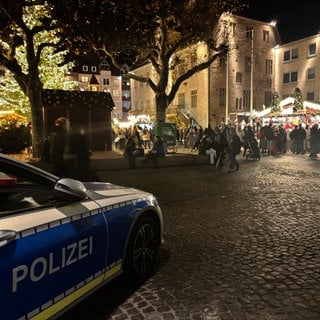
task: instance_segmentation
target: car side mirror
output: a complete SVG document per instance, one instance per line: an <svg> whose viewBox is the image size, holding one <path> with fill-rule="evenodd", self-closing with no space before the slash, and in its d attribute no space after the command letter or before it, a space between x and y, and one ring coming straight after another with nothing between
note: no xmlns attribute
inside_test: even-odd
<svg viewBox="0 0 320 320"><path fill-rule="evenodd" d="M54 187L54 191L56 196L65 200L70 201L78 201L85 200L87 197L87 192L86 188L82 182L74 179L66 178L62 178L57 181Z"/></svg>

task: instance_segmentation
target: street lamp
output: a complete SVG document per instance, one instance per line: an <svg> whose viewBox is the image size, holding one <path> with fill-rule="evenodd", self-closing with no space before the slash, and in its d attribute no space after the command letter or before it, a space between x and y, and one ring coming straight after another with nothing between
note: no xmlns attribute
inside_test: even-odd
<svg viewBox="0 0 320 320"><path fill-rule="evenodd" d="M251 61L250 78L250 124L252 124L253 103L253 75L254 57L254 31L252 27L251 32Z"/></svg>
<svg viewBox="0 0 320 320"><path fill-rule="evenodd" d="M229 114L229 52L227 52L226 57L226 89L225 108L225 124L229 123L228 122Z"/></svg>

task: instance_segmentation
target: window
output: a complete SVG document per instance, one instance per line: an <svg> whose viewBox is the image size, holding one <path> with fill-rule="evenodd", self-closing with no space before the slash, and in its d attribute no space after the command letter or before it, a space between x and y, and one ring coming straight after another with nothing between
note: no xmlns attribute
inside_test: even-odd
<svg viewBox="0 0 320 320"><path fill-rule="evenodd" d="M243 90L243 106L246 107L250 106L250 91L248 90Z"/></svg>
<svg viewBox="0 0 320 320"><path fill-rule="evenodd" d="M83 71L86 72L88 71L88 66L87 65L83 65L82 68Z"/></svg>
<svg viewBox="0 0 320 320"><path fill-rule="evenodd" d="M284 58L283 60L284 62L296 59L298 59L298 48L295 48L291 50L284 51Z"/></svg>
<svg viewBox="0 0 320 320"><path fill-rule="evenodd" d="M283 75L283 84L291 83L299 81L298 80L298 72L296 71L297 72L285 73Z"/></svg>
<svg viewBox="0 0 320 320"><path fill-rule="evenodd" d="M103 85L109 85L110 83L110 82L109 78L103 78Z"/></svg>
<svg viewBox="0 0 320 320"><path fill-rule="evenodd" d="M269 36L269 31L267 30L263 30L263 41L265 42L269 42L270 34Z"/></svg>
<svg viewBox="0 0 320 320"><path fill-rule="evenodd" d="M45 207L49 208L54 206L59 203L58 199L54 195L53 188L48 187L45 182L38 178L34 175L27 171L22 170L14 166L13 167L9 166L8 168L1 168L1 176L3 180L0 186L1 191L0 196L0 209L1 215L23 210L35 210L35 208Z"/></svg>
<svg viewBox="0 0 320 320"><path fill-rule="evenodd" d="M241 110L242 108L242 98L241 97L237 97L235 102L235 106L236 110Z"/></svg>
<svg viewBox="0 0 320 320"><path fill-rule="evenodd" d="M191 90L191 106L192 108L196 108L197 106L197 90Z"/></svg>
<svg viewBox="0 0 320 320"><path fill-rule="evenodd" d="M226 89L224 88L219 88L219 106L221 107L225 107L226 103Z"/></svg>
<svg viewBox="0 0 320 320"><path fill-rule="evenodd" d="M106 71L110 70L110 66L109 63L105 62L107 61L102 61L99 66L100 71L104 70Z"/></svg>
<svg viewBox="0 0 320 320"><path fill-rule="evenodd" d="M316 43L311 43L313 44L309 44L308 51L308 55L309 57L312 56L316 55Z"/></svg>
<svg viewBox="0 0 320 320"><path fill-rule="evenodd" d="M97 67L95 66L91 66L91 72L96 72L97 71Z"/></svg>
<svg viewBox="0 0 320 320"><path fill-rule="evenodd" d="M273 61L269 59L266 59L266 75L272 75L273 71Z"/></svg>
<svg viewBox="0 0 320 320"><path fill-rule="evenodd" d="M272 93L271 91L267 91L265 92L264 105L268 107L269 106L271 105L272 99Z"/></svg>
<svg viewBox="0 0 320 320"><path fill-rule="evenodd" d="M180 108L185 108L185 94L183 93L179 93L178 96L178 104Z"/></svg>
<svg viewBox="0 0 320 320"><path fill-rule="evenodd" d="M119 79L114 79L113 82L113 84L118 86L119 84Z"/></svg>
<svg viewBox="0 0 320 320"><path fill-rule="evenodd" d="M307 69L307 80L314 80L315 78L315 69L314 67L312 68Z"/></svg>
<svg viewBox="0 0 320 320"><path fill-rule="evenodd" d="M285 73L284 75L283 73L283 84L289 83L290 81L290 74L289 73Z"/></svg>
<svg viewBox="0 0 320 320"><path fill-rule="evenodd" d="M284 57L283 61L286 62L284 61L289 61L290 59L290 55L291 57L289 49L288 51L284 51Z"/></svg>
<svg viewBox="0 0 320 320"><path fill-rule="evenodd" d="M112 94L114 97L119 96L119 90L113 90L113 93Z"/></svg>
<svg viewBox="0 0 320 320"><path fill-rule="evenodd" d="M253 29L252 28L248 28L247 26L246 31L246 38L251 40L252 38Z"/></svg>
<svg viewBox="0 0 320 320"><path fill-rule="evenodd" d="M298 72L291 72L291 82L297 82L298 80Z"/></svg>
<svg viewBox="0 0 320 320"><path fill-rule="evenodd" d="M236 84L242 84L242 73L241 72L237 72L236 75Z"/></svg>
<svg viewBox="0 0 320 320"><path fill-rule="evenodd" d="M307 92L307 101L315 101L315 96L314 92Z"/></svg>
<svg viewBox="0 0 320 320"><path fill-rule="evenodd" d="M252 72L251 71L251 58L249 57L245 57L245 71L248 73Z"/></svg>
<svg viewBox="0 0 320 320"><path fill-rule="evenodd" d="M89 80L88 76L81 76L81 82L89 82Z"/></svg>
<svg viewBox="0 0 320 320"><path fill-rule="evenodd" d="M291 55L291 60L298 59L298 48L294 48L293 50L292 48Z"/></svg>

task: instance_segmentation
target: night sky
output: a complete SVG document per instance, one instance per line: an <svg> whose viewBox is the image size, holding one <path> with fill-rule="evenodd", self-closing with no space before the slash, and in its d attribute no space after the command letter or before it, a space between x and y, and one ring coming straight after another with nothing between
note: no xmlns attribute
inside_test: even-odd
<svg viewBox="0 0 320 320"><path fill-rule="evenodd" d="M289 42L310 36L317 34L320 30L320 1L310 0L303 0L298 3L284 1L282 0L270 0L266 1L256 0L249 0L249 9L244 12L240 13L240 15L265 22L269 22L276 19L279 32L283 43Z"/></svg>

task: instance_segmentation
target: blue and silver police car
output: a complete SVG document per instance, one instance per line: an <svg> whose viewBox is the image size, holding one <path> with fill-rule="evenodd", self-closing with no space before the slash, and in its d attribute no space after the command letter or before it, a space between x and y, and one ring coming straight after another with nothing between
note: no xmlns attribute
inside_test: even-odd
<svg viewBox="0 0 320 320"><path fill-rule="evenodd" d="M98 182L83 183L79 181L66 178L60 178L30 164L19 161L0 153L0 319L12 320L43 319L54 319L83 298L122 273L134 280L142 281L148 277L154 266L158 250L163 241L163 217L156 198L152 194L136 189Z"/></svg>

